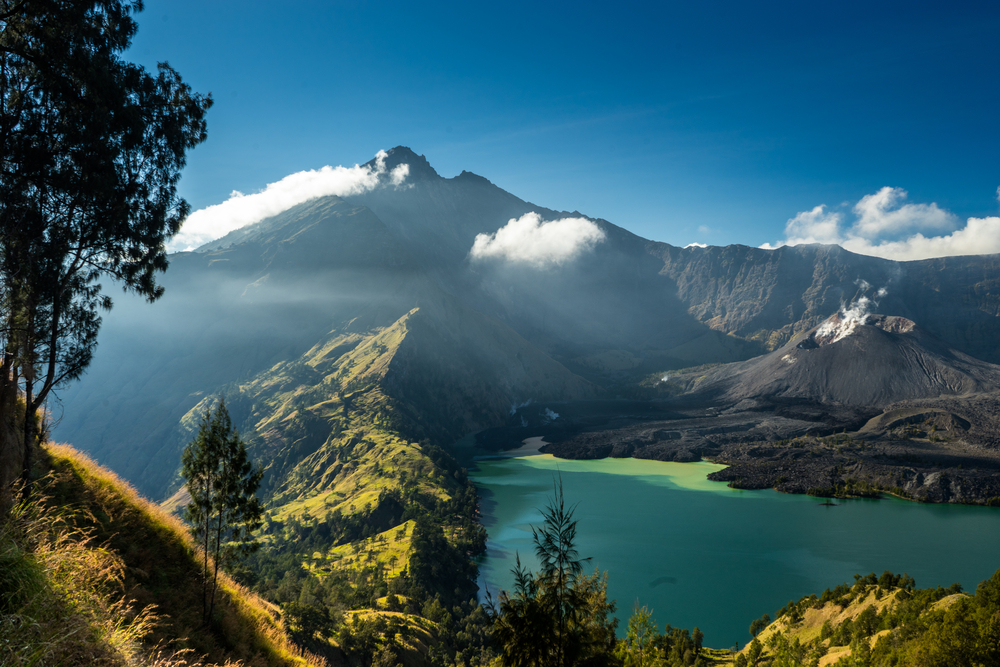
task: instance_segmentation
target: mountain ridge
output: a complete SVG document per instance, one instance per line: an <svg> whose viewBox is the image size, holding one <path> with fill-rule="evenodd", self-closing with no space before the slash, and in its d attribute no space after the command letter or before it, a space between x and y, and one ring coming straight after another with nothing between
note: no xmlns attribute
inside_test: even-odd
<svg viewBox="0 0 1000 667"><path fill-rule="evenodd" d="M353 350L368 346L406 316L414 327L394 346L378 384L404 401L370 403L374 412L395 411L417 429L395 435L444 447L471 430L504 425L508 408L528 400L582 399L633 393L646 376L702 364L741 362L782 347L860 295L884 291L881 308L918 322L957 351L987 361L1000 360L1000 255L900 263L856 255L836 246L802 246L765 250L743 246L679 248L644 239L603 219L586 218L604 232L604 240L565 264L536 267L505 260L482 261L469 256L474 241L531 212L546 221L581 215L538 207L467 171L446 179L411 149L397 146L368 164L386 170L375 189L346 197L319 197L228 235L193 252L173 255L163 300L149 311L133 304L110 313L90 376L64 393L68 409L58 432L134 479L156 478L153 495L168 495L179 482L149 457L173 458L190 435L190 410L210 396L231 392L240 428L259 437L251 398L241 413L241 391L277 368L304 383L302 392L351 393L344 383L364 380L347 368ZM338 351L340 379L305 371L310 350L326 341ZM412 172L397 185L389 174L404 163Z"/></svg>

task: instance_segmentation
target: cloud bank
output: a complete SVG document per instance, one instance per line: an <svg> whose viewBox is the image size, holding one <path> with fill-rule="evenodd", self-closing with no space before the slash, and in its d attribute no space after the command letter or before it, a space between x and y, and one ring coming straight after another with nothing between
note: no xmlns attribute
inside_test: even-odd
<svg viewBox="0 0 1000 667"><path fill-rule="evenodd" d="M855 253L902 261L948 256L1000 253L1000 217L968 218L962 228L958 217L934 204L904 203L908 193L901 188L883 187L876 193L864 197L851 208L854 218L848 225L845 214L822 205L798 214L787 222L785 230L786 238L773 245L766 243L761 248L772 249L782 246L812 243L837 244Z"/></svg>
<svg viewBox="0 0 1000 667"><path fill-rule="evenodd" d="M478 234L470 252L470 257L475 260L492 258L514 263L532 265L538 267L558 266L577 257L581 253L589 250L606 238L604 231L593 222L584 218L564 218L544 223L538 213L530 212L517 219L510 219L506 225L493 234Z"/></svg>
<svg viewBox="0 0 1000 667"><path fill-rule="evenodd" d="M374 168L368 166L338 167L325 166L320 169L297 172L267 186L257 193L249 194L234 191L225 202L194 211L185 221L180 231L167 245L168 252L192 250L237 229L272 216L311 199L330 195L347 196L368 191L377 186L385 174L393 186L401 186L409 174L409 164L399 164L386 174L385 160L387 156L386 151L378 151Z"/></svg>

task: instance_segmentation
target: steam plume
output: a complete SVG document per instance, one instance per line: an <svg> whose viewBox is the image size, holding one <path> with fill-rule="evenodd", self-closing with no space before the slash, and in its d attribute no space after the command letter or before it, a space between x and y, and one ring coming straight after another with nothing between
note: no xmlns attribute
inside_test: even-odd
<svg viewBox="0 0 1000 667"><path fill-rule="evenodd" d="M865 324L869 315L873 314L873 309L879 306L878 302L863 294L849 304L842 304L838 313L826 320L816 331L816 338L823 339L824 343L834 343L852 334L858 325ZM854 282L862 293L867 292L873 288L865 279L860 279ZM880 299L888 295L888 287L881 287L875 293L875 298Z"/></svg>

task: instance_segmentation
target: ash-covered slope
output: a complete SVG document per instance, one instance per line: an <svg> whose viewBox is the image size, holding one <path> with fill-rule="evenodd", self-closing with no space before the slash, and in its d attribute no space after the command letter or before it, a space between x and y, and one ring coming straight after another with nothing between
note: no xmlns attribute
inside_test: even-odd
<svg viewBox="0 0 1000 667"><path fill-rule="evenodd" d="M716 367L694 382L692 392L732 403L778 399L799 399L820 403L874 408L906 400L981 393L1000 389L1000 367L979 360L957 351L907 318L867 313L862 305L842 310L808 332L773 352L748 361Z"/></svg>

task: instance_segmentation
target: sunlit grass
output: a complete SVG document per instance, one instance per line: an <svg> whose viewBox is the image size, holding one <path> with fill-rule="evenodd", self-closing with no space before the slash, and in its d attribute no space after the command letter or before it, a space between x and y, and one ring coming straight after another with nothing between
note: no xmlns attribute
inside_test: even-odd
<svg viewBox="0 0 1000 667"><path fill-rule="evenodd" d="M215 615L206 626L202 623L200 563L192 540L183 523L138 494L132 487L69 446L48 445L43 463L52 472L39 485L31 503L18 505L0 528L0 665L154 665L158 667L211 664L269 666L324 665L323 659L303 653L289 641L277 608L222 575Z"/></svg>
<svg viewBox="0 0 1000 667"><path fill-rule="evenodd" d="M381 568L387 578L398 576L406 568L411 551L410 545L415 521L409 520L398 526L360 541L338 546L323 554L314 554L314 558L309 564L310 569L320 575L332 570L361 569L375 567Z"/></svg>

